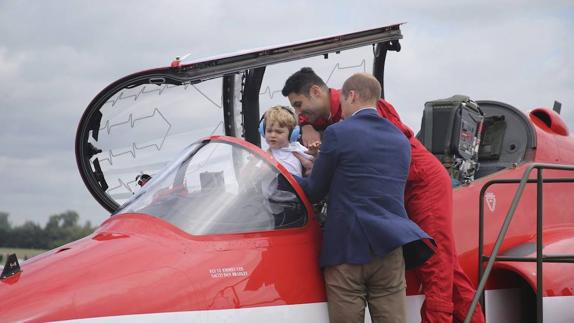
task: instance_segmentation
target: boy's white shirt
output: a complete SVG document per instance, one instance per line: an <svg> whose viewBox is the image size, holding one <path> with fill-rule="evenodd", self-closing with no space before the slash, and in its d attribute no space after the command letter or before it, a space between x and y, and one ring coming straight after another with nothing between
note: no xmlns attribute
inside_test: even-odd
<svg viewBox="0 0 574 323"><path fill-rule="evenodd" d="M287 146L280 148L274 149L270 149L271 153L276 160L280 163L292 174L297 176L302 177L302 171L303 171L301 163L297 157L295 157L294 152L300 153L303 157L309 160L313 160L315 158L313 156L308 154L308 149L306 148L298 142L292 142Z"/></svg>

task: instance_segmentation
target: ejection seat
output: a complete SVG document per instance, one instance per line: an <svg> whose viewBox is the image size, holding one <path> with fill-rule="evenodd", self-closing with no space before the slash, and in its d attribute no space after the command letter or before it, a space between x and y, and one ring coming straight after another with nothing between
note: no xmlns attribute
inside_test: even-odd
<svg viewBox="0 0 574 323"><path fill-rule="evenodd" d="M474 180L475 174L478 168L478 158L480 135L484 117L482 112L476 103L466 96L456 95L449 98L426 102L422 122L421 129L417 137L425 146L432 153L440 160L454 180L461 183L468 183Z"/></svg>
<svg viewBox="0 0 574 323"><path fill-rule="evenodd" d="M456 95L450 98L432 101L426 103L420 132L416 136L445 166L453 178L461 182L469 182L474 179L486 176L507 168L513 167L530 158L536 143L535 131L525 115L517 109L507 104L495 101L472 101L466 96Z"/></svg>

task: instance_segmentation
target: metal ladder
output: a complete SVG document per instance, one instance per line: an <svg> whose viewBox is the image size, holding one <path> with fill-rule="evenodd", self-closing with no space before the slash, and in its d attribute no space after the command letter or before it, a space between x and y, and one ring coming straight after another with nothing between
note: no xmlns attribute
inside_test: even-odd
<svg viewBox="0 0 574 323"><path fill-rule="evenodd" d="M543 323L543 262L564 263L574 263L574 255L543 255L543 183L574 183L574 178L555 178L543 179L542 172L543 169L574 171L574 166L553 164L533 163L527 167L521 179L497 179L486 182L480 191L479 204L479 241L478 258L479 274L480 280L475 294L464 321L465 323L469 323L479 301L483 294L485 286L490 274L495 261L530 262L536 262L536 269L537 289L536 293L537 313L537 323ZM512 219L527 183L536 183L537 190L536 199L536 257L512 257L498 256L498 252L505 237ZM490 256L484 256L484 196L487 189L494 184L518 184L519 184L496 240L494 247ZM536 179L529 179L530 175L535 168L537 171ZM483 269L483 262L488 260L487 267Z"/></svg>

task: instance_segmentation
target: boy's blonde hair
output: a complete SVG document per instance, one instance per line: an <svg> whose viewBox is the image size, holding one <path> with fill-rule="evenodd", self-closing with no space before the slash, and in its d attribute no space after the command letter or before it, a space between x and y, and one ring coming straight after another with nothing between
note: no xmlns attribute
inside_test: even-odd
<svg viewBox="0 0 574 323"><path fill-rule="evenodd" d="M267 110L265 114L265 125L266 127L273 123L277 124L281 127L287 127L291 132L297 125L297 120L295 114L292 110L287 107L283 106L275 106Z"/></svg>

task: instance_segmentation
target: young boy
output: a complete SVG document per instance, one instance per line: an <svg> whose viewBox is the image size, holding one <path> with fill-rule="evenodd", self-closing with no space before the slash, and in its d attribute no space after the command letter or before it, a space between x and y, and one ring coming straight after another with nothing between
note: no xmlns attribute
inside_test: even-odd
<svg viewBox="0 0 574 323"><path fill-rule="evenodd" d="M297 141L299 134L299 130L297 124L297 119L295 113L287 107L281 106L274 106L267 111L262 118L260 126L260 131L269 147L269 151L277 161L283 165L291 174L301 177L310 173L313 163L314 156L318 151L319 143L312 144L308 150Z"/></svg>

